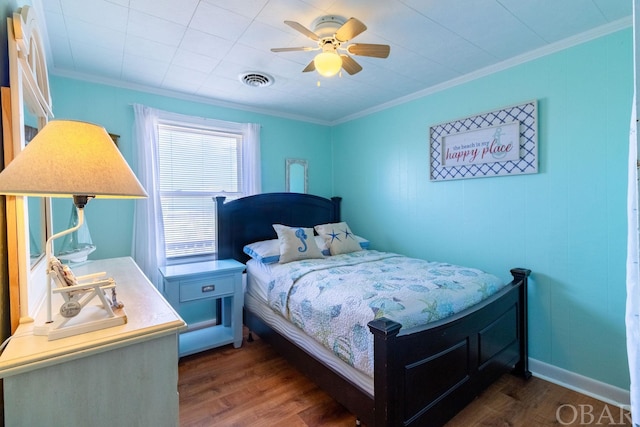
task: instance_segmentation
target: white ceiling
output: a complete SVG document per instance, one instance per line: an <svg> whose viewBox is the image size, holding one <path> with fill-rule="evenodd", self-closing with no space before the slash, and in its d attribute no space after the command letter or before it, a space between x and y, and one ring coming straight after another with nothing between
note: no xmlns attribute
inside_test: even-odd
<svg viewBox="0 0 640 427"><path fill-rule="evenodd" d="M50 74L101 82L211 103L232 106L321 123L336 123L542 55L631 25L632 0L181 0L32 0L35 8L44 19L44 37ZM369 29L353 39L354 43L390 44L391 52L387 59L353 56L364 68L359 74L322 79L316 72L301 73L317 52L270 52L271 47L316 46L314 42L283 23L285 19L295 21L312 30L312 21L326 14L359 18ZM259 88L244 86L237 77L248 70L266 73L275 79L272 86Z"/></svg>

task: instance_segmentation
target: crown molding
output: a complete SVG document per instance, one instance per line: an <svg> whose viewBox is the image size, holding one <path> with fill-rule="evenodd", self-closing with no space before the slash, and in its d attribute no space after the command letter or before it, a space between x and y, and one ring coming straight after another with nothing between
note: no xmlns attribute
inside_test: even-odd
<svg viewBox="0 0 640 427"><path fill-rule="evenodd" d="M542 47L475 71L451 80L426 88L422 90L379 105L352 115L346 116L338 120L331 122L331 126L347 122L409 102L490 75L563 50L570 48L618 31L632 27L632 17L629 16L585 32Z"/></svg>

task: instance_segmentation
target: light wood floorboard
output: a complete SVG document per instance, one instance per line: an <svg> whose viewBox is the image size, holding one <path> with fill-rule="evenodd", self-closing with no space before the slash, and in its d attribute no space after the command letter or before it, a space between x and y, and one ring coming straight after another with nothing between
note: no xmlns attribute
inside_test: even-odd
<svg viewBox="0 0 640 427"><path fill-rule="evenodd" d="M230 345L182 358L179 365L180 427L240 426L336 427L355 426L355 417L318 388L315 384L292 367L267 344L254 335L255 342L246 343L247 329L241 349L235 349ZM603 426L631 426L628 415L619 408L534 377L527 381L506 374L449 422L446 427L490 426L494 427L568 426L596 425Z"/></svg>

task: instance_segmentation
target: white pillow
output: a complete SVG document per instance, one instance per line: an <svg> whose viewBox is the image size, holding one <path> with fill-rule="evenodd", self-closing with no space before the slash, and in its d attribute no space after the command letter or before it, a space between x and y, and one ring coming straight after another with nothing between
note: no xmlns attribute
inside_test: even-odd
<svg viewBox="0 0 640 427"><path fill-rule="evenodd" d="M298 260L316 258L324 258L318 246L314 237L314 232L312 228L294 227L290 227L279 224L273 224L273 227L277 234L280 246L280 254L279 263L285 263Z"/></svg>
<svg viewBox="0 0 640 427"><path fill-rule="evenodd" d="M363 250L358 240L349 227L346 222L341 222L337 223L324 224L315 226L315 229L324 240L330 251L331 255L335 255Z"/></svg>
<svg viewBox="0 0 640 427"><path fill-rule="evenodd" d="M244 253L264 264L275 263L279 261L280 253L279 243L278 239L273 239L271 240L260 241L245 245L243 249Z"/></svg>

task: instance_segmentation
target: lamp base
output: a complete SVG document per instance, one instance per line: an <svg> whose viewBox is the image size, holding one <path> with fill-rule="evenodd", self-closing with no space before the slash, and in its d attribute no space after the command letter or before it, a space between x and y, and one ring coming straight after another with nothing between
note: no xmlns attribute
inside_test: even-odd
<svg viewBox="0 0 640 427"><path fill-rule="evenodd" d="M113 309L113 318L99 305L86 305L79 314L71 319L65 318L60 315L56 315L53 322L45 325L34 327L34 335L46 335L49 341L68 337L126 324L127 318L124 308Z"/></svg>

